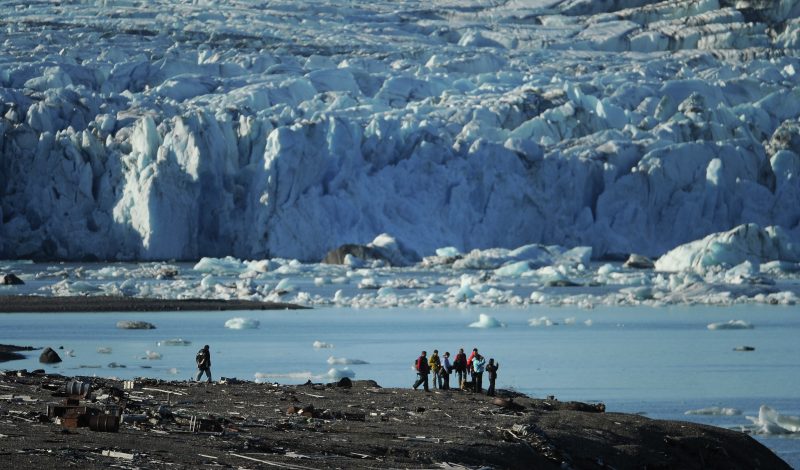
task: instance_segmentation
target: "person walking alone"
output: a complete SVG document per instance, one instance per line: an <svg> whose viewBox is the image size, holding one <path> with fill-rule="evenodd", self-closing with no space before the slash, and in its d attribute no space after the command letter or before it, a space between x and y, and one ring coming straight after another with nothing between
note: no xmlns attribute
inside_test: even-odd
<svg viewBox="0 0 800 470"><path fill-rule="evenodd" d="M427 357L427 351L422 351L415 364L415 368L417 371L417 379L413 385L413 389L415 390L420 386L418 385L424 384L424 389L427 393L429 391L429 387L428 376L430 370Z"/></svg>
<svg viewBox="0 0 800 470"><path fill-rule="evenodd" d="M207 383L211 383L212 381L210 369L211 365L211 357L210 352L209 345L205 345L203 349L199 350L196 356L196 361L198 369L198 372L195 380L199 382L204 372L207 377Z"/></svg>
<svg viewBox="0 0 800 470"><path fill-rule="evenodd" d="M490 358L488 363L486 366L486 371L488 374L489 382L489 386L487 391L487 395L491 396L495 396L495 384L497 376L497 371L499 368L499 362L495 363L494 359Z"/></svg>

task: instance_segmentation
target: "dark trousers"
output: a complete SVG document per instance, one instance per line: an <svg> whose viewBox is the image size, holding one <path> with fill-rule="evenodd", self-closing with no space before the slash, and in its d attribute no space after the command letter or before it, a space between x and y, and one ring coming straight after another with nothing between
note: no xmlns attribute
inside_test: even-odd
<svg viewBox="0 0 800 470"><path fill-rule="evenodd" d="M476 373L473 373L474 386L475 385L474 389L476 393L481 393L482 391L482 379L483 373Z"/></svg>
<svg viewBox="0 0 800 470"><path fill-rule="evenodd" d="M445 390L449 390L450 388L449 380L450 374L444 370L441 372L443 381L441 389Z"/></svg>
<svg viewBox="0 0 800 470"><path fill-rule="evenodd" d="M205 373L207 377L207 382L211 382L212 380L211 378L210 367L202 367L204 368L199 368L198 372L196 376L196 381L200 381L201 377Z"/></svg>
<svg viewBox="0 0 800 470"><path fill-rule="evenodd" d="M495 394L495 383L496 379L497 378L490 374L489 379L489 387L486 393L490 396L494 396Z"/></svg>
<svg viewBox="0 0 800 470"><path fill-rule="evenodd" d="M413 386L415 390L420 386L418 385L424 384L424 389L425 391L429 391L428 373L423 374L421 373L417 373L418 377Z"/></svg>

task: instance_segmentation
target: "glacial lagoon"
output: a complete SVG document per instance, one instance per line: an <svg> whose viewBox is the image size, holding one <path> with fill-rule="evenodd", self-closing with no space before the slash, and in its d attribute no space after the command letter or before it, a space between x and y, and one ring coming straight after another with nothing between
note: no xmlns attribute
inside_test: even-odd
<svg viewBox="0 0 800 470"><path fill-rule="evenodd" d="M797 433L764 433L767 423L753 423L763 404L787 418L800 415L800 344L800 318L796 306L736 305L727 307L707 306L560 308L533 306L523 308L362 309L326 307L300 311L12 314L0 314L0 343L54 347L65 361L56 366L43 366L48 373L127 378L146 376L170 380L189 380L194 373L194 352L205 344L211 345L213 376L284 383L327 382L348 374L357 379L373 379L385 387L409 387L414 380L412 362L422 349L456 352L460 346L468 351L474 347L501 364L497 385L539 397L553 395L559 399L606 403L610 411L642 413L654 418L688 420L748 431L795 467L800 466L800 440ZM3 368L40 368L37 351L24 360L5 363ZM116 322L128 320L148 321L157 327L150 330L119 329ZM710 324L725 324L734 319L753 328L709 329ZM755 351L734 351L739 346L752 346ZM481 314L497 321L480 323Z"/></svg>

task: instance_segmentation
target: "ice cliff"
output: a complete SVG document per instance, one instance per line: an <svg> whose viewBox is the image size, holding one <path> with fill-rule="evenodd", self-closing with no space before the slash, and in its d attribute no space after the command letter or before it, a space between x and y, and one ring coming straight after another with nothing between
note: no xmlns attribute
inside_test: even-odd
<svg viewBox="0 0 800 470"><path fill-rule="evenodd" d="M775 229L785 243L800 243L800 26L798 1L646 0L479 1L271 2L258 7L242 1L102 0L25 5L16 1L1 4L3 51L0 55L0 258L196 259L203 256L280 257L319 261L328 250L345 243L366 243L385 232L423 257L446 245L465 252L475 248L513 248L533 243L592 247L594 257L635 252L655 258L684 243L750 223Z"/></svg>

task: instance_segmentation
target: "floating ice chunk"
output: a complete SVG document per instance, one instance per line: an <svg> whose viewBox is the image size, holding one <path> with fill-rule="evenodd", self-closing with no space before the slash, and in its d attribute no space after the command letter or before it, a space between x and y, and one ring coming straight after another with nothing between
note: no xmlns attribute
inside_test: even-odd
<svg viewBox="0 0 800 470"><path fill-rule="evenodd" d="M375 278L370 277L366 277L361 280L358 285L358 289L376 290L380 288L380 286Z"/></svg>
<svg viewBox="0 0 800 470"><path fill-rule="evenodd" d="M110 347L98 347L96 351L101 354L111 354L112 352L112 348Z"/></svg>
<svg viewBox="0 0 800 470"><path fill-rule="evenodd" d="M678 246L658 259L655 264L658 271L674 271L693 270L702 274L711 266L736 266L748 260L755 263L778 260L796 262L800 261L800 244L792 243L792 237L779 227L768 227L762 230L757 224L744 224L729 231L712 234L702 239Z"/></svg>
<svg viewBox="0 0 800 470"><path fill-rule="evenodd" d="M772 408L765 405L760 405L758 417L753 417L747 416L746 418L752 422L756 427L754 432L760 434L787 434L800 432L800 417L782 415Z"/></svg>
<svg viewBox="0 0 800 470"><path fill-rule="evenodd" d="M485 314L480 314L479 320L468 325L469 327L474 328L493 328L506 327L506 324L499 321L493 317L489 315Z"/></svg>
<svg viewBox="0 0 800 470"><path fill-rule="evenodd" d="M293 292L296 288L288 278L282 278L277 285L274 290L275 292L283 294L284 293L288 293Z"/></svg>
<svg viewBox="0 0 800 470"><path fill-rule="evenodd" d="M576 324L576 318L574 317L569 317L564 319L564 324L567 325L572 325Z"/></svg>
<svg viewBox="0 0 800 470"><path fill-rule="evenodd" d="M331 368L326 374L328 378L334 380L338 380L346 377L349 378L354 378L356 374L351 370L347 367L341 369L335 368Z"/></svg>
<svg viewBox="0 0 800 470"><path fill-rule="evenodd" d="M116 363L118 362L112 362L108 364L107 367L112 368L125 368L126 366L127 365Z"/></svg>
<svg viewBox="0 0 800 470"><path fill-rule="evenodd" d="M248 318L239 317L235 317L230 319L225 322L224 327L231 329L256 329L260 326L260 321Z"/></svg>
<svg viewBox="0 0 800 470"><path fill-rule="evenodd" d="M753 325L742 320L731 320L727 322L721 322L708 324L707 327L710 330L733 330L748 329L752 329L755 327Z"/></svg>
<svg viewBox="0 0 800 470"><path fill-rule="evenodd" d="M144 321L127 321L121 320L116 323L116 327L120 329L155 329L156 327L152 324L148 322Z"/></svg>
<svg viewBox="0 0 800 470"><path fill-rule="evenodd" d="M693 410L689 410L684 413L686 415L707 415L730 416L741 415L742 411L738 409L734 408L720 407L715 406Z"/></svg>
<svg viewBox="0 0 800 470"><path fill-rule="evenodd" d="M278 378L289 379L306 379L310 380L314 375L310 372L297 372L279 373L261 372L257 372L253 375L257 380L262 379L274 379Z"/></svg>
<svg viewBox="0 0 800 470"><path fill-rule="evenodd" d="M191 342L187 340L180 338L172 338L174 339L169 339L162 341L157 342L157 346L187 346L191 344Z"/></svg>
<svg viewBox="0 0 800 470"><path fill-rule="evenodd" d="M548 327L551 326L558 325L558 323L551 320L548 316L543 316L538 318L532 318L528 320L529 325L533 327L537 327L544 326Z"/></svg>
<svg viewBox="0 0 800 470"><path fill-rule="evenodd" d="M450 246L448 247L436 248L435 252L437 256L444 257L454 258L460 256L461 254L457 248Z"/></svg>
<svg viewBox="0 0 800 470"><path fill-rule="evenodd" d="M143 359L152 360L158 360L162 359L162 355L160 353L153 351L149 351L149 350L145 352L145 357L144 355Z"/></svg>
<svg viewBox="0 0 800 470"><path fill-rule="evenodd" d="M204 257L192 268L196 271L205 273L222 275L225 274L238 274L245 270L245 266L242 260L229 256L224 258L216 258Z"/></svg>
<svg viewBox="0 0 800 470"><path fill-rule="evenodd" d="M587 319L584 323L587 327L591 327L593 324L593 323L592 319Z"/></svg>
<svg viewBox="0 0 800 470"><path fill-rule="evenodd" d="M511 263L501 267L495 270L495 274L499 276L513 277L517 277L523 274L523 273L531 271L531 267L529 261L518 261L520 262Z"/></svg>
<svg viewBox="0 0 800 470"><path fill-rule="evenodd" d="M65 355L69 357L75 357L75 351L72 349L70 349L65 351Z"/></svg>
<svg viewBox="0 0 800 470"><path fill-rule="evenodd" d="M334 348L334 345L329 343L317 340L318 341L314 341L313 345L314 349L330 349Z"/></svg>
<svg viewBox="0 0 800 470"><path fill-rule="evenodd" d="M172 375L178 375L179 373L179 369L175 368L170 368L169 370L168 368L168 373Z"/></svg>
<svg viewBox="0 0 800 470"><path fill-rule="evenodd" d="M337 358L331 355L327 360L328 365L344 365L365 364L369 362L357 359L341 358Z"/></svg>

